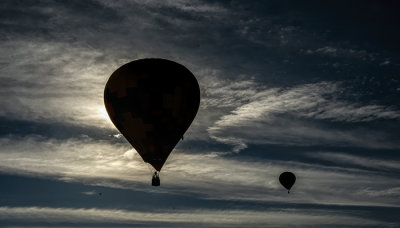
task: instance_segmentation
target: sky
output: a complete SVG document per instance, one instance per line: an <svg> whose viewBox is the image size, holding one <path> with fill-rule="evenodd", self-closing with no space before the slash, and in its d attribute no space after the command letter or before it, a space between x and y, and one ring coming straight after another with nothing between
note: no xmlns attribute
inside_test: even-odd
<svg viewBox="0 0 400 228"><path fill-rule="evenodd" d="M273 0L269 1L147 0L114 1L108 0L33 1L1 0L0 8L0 226L12 228L23 227L326 227L400 227L400 91L400 4L396 1L305 1ZM110 75L121 65L140 58L163 58L175 61L187 67L197 77L201 92L200 108L193 123L171 154L161 171L161 187L151 187L151 169L111 123L105 110L103 99L104 87ZM293 172L298 178L289 195L277 178L285 171Z"/></svg>

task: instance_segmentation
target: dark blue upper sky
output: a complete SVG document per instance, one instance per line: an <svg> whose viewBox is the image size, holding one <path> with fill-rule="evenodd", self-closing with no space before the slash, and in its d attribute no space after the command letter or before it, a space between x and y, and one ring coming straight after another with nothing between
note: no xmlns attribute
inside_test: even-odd
<svg viewBox="0 0 400 228"><path fill-rule="evenodd" d="M130 227L135 226L156 227L399 227L400 171L400 44L400 4L396 1L206 1L199 0L133 1L28 1L2 0L0 6L0 158L0 226L17 227ZM109 121L103 105L104 86L110 74L121 65L136 59L152 57L170 59L186 66L197 77L201 90L201 105L195 120L167 161L161 173L161 187L150 187L151 169ZM289 195L279 183L278 176L285 171L296 173L297 181Z"/></svg>

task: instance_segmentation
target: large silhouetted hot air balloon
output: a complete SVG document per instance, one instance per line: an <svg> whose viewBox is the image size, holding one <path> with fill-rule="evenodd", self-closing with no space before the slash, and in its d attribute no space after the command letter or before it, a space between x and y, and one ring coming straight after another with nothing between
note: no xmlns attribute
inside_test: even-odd
<svg viewBox="0 0 400 228"><path fill-rule="evenodd" d="M279 176L279 180L282 185L288 190L288 194L289 193L291 188L294 184L296 180L296 179L295 175L291 172L284 172Z"/></svg>
<svg viewBox="0 0 400 228"><path fill-rule="evenodd" d="M152 59L140 59L126 64L117 69L110 77L105 87L104 98L106 109L110 118L114 124L141 156L145 162L149 163L155 168L157 177L169 155L175 146L183 136L185 132L192 122L198 110L200 99L200 92L198 82L192 73L185 67L175 62L163 59ZM159 185L159 179L155 183L153 177L153 185Z"/></svg>

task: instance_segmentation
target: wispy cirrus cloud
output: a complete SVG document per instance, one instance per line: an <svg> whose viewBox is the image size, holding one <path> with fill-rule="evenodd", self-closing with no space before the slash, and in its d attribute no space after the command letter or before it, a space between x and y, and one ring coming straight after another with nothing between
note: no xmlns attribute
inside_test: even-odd
<svg viewBox="0 0 400 228"><path fill-rule="evenodd" d="M175 0L170 0L161 2L153 0L146 0L144 1L133 1L135 5L139 6L159 8L166 7L174 8L185 12L196 13L203 13L201 14L210 13L222 13L228 11L223 6L216 4L208 3L208 4L202 1L196 0L185 1L181 0L173 1ZM132 1L113 2L109 1L105 1L99 0L103 4L112 7L125 7L130 4L132 4Z"/></svg>
<svg viewBox="0 0 400 228"><path fill-rule="evenodd" d="M233 108L250 102L250 99L254 99L257 94L261 88L256 82L251 80L235 81L229 80L223 81L215 77L207 77L207 86L204 87L203 96L201 103L201 108L205 109L209 108Z"/></svg>
<svg viewBox="0 0 400 228"><path fill-rule="evenodd" d="M95 191L84 191L86 192L82 192L82 194L86 195L90 195L88 196L92 195L96 195L99 194Z"/></svg>
<svg viewBox="0 0 400 228"><path fill-rule="evenodd" d="M11 30L0 47L0 51L5 54L0 57L1 64L0 75L4 88L0 94L1 105L0 116L32 121L65 122L72 124L112 128L104 112L103 97L104 86L111 73L121 65L138 58L158 57L176 60L190 66L190 70L204 69L202 57L196 57L193 53L187 51L197 34L177 35L176 30L182 31L187 30L201 32L205 27L196 28L199 18L191 19L187 17L175 17L174 11L190 12L194 11L201 15L205 14L214 15L216 11L223 12L225 8L216 4L204 4L200 1L184 2L169 1L161 3L153 1L141 2L124 2L114 3L107 1L94 1L89 3L51 4L44 6L27 6L26 10L39 17L35 17L31 20L48 34L30 35L31 39L27 39L16 31ZM111 19L105 23L93 25L91 18L103 13ZM15 9L16 18L24 17L24 10ZM71 9L92 8L88 14L84 14L79 10ZM160 35L166 33L174 34L165 39L159 40ZM16 23L15 26L22 29L31 24ZM162 27L171 27L167 31ZM161 13L160 8L167 9ZM28 34L35 32L27 30ZM101 30L101 36L96 34ZM206 21L210 19L200 17ZM11 8L16 6L10 4ZM90 28L85 27L90 24Z"/></svg>
<svg viewBox="0 0 400 228"><path fill-rule="evenodd" d="M344 89L340 87L340 83L326 82L301 85L289 89L248 87L240 88L245 91L235 92L239 94L248 94L247 103L241 104L228 114L221 117L208 130L211 137L220 142L235 145L236 151L246 148L246 143L285 143L301 145L313 145L321 143L351 145L351 144L363 147L397 147L389 141L385 146L384 133L375 132L369 142L360 139L361 132L356 129L351 130L331 129L327 131L323 126L316 123L310 123L311 120L322 120L332 122L359 123L383 119L400 119L400 111L392 107L359 103L343 100L340 95ZM228 85L226 89L226 95L234 92Z"/></svg>
<svg viewBox="0 0 400 228"><path fill-rule="evenodd" d="M110 222L119 226L145 225L198 226L273 226L277 227L300 226L397 226L392 224L356 215L355 208L378 206L378 209L359 209L370 212L398 207L400 182L395 174L386 175L398 169L396 158L384 159L341 153L305 151L307 147L302 147L299 160L285 161L284 155L277 155L272 162L262 150L270 144L282 144L284 153L299 146L332 146L339 151L344 147L348 151L355 147L386 149L399 149L395 126L400 118L395 98L399 87L395 77L397 57L389 53L379 53L383 46L372 42L364 45L367 33L357 33L358 38L343 34L347 41L340 40L340 31L323 20L314 20L332 12L332 7L315 8L314 4L289 7L274 2L268 3L242 1L213 3L199 0L181 1L119 1L97 0L93 1L65 1L24 2L24 8L12 1L4 1L1 7L0 35L1 39L0 76L2 87L0 94L0 117L6 129L1 134L0 172L10 174L60 180L88 185L78 192L81 198L91 198L98 186L139 191L145 194L162 193L160 198L169 203L177 194L188 200L225 201L246 210L199 210L197 202L187 211L142 211L40 207L0 207L0 219L14 225L14 221L26 221L30 225L46 220L52 225L73 223L94 224ZM151 173L135 150L115 131L103 109L103 89L108 76L120 65L138 58L147 57L167 58L183 64L196 75L201 86L202 98L200 110L193 124L185 136L185 150L175 149L161 172L162 187L158 188L150 187ZM371 99L353 99L353 91L348 91L341 82L360 84L362 90L358 95L366 95L368 87L352 80L359 77L379 89L379 94ZM289 197L276 178L282 171L294 171L298 179ZM311 208L325 205L350 209L307 213ZM385 83L393 84L392 96L382 95ZM372 64L386 71L370 77ZM263 209L266 204L279 205L279 212ZM373 34L397 30L382 26L383 30L371 29ZM341 29L347 26L348 21L334 21ZM84 126L64 133L66 126ZM235 150L244 152L234 154L227 145L233 145ZM255 210L247 210L246 205L254 205ZM245 148L253 144L260 149ZM44 129L51 125L52 131Z"/></svg>
<svg viewBox="0 0 400 228"><path fill-rule="evenodd" d="M78 125L111 127L104 109L103 98L103 88L107 78L115 66L111 61L97 59L104 57L102 53L87 47L66 45L65 43L51 42L10 41L2 44L1 49L6 53L13 53L13 57L2 56L2 61L10 63L5 67L1 69L1 80L5 85L4 89L0 92L2 108L0 112L0 116L32 121L61 122Z"/></svg>
<svg viewBox="0 0 400 228"><path fill-rule="evenodd" d="M234 121L238 121L257 118L264 114L297 113L299 115L319 119L328 119L334 121L359 122L370 121L377 119L395 119L400 118L400 111L393 108L379 105L367 105L359 103L353 103L350 101L340 101L340 95L344 89L340 87L340 83L330 82L321 82L313 84L306 84L287 89L258 87L254 81L243 81L228 84L217 88L208 93L217 97L215 99L222 97L233 97L237 96L237 99L247 99L247 103L240 106L229 115L222 119L220 123L231 120L229 117L232 117L230 124L235 124ZM223 98L219 106L223 107L225 103Z"/></svg>
<svg viewBox="0 0 400 228"><path fill-rule="evenodd" d="M64 226L63 223L74 223L98 225L106 224L123 226L134 225L165 227L187 226L196 227L212 226L215 227L238 227L249 226L258 227L262 226L283 227L292 226L292 227L315 226L333 225L345 227L348 226L361 226L365 227L386 226L392 225L386 222L363 217L357 214L335 214L331 211L327 210L308 210L308 212L297 210L282 210L278 212L270 211L234 210L189 210L169 212L159 211L148 212L111 209L103 209L91 208L87 209L36 207L0 207L0 219L11 224L16 221L32 222Z"/></svg>
<svg viewBox="0 0 400 228"><path fill-rule="evenodd" d="M140 191L150 191L195 195L199 198L207 199L232 200L242 200L254 202L286 202L326 204L393 206L398 204L397 194L385 195L362 195L363 190L384 192L397 187L400 182L393 177L387 176L379 172L366 171L362 169L334 167L298 162L259 160L221 157L217 151L213 153L196 153L189 151L174 150L167 161L161 174L163 188L157 189L151 188L149 183L152 173L152 169L147 167L139 155L125 143L113 143L103 140L96 140L84 137L66 140L58 140L33 137L26 137L17 139L7 138L1 139L0 144L3 151L0 155L0 171L4 173L31 176L35 176L72 182L77 182L95 186L102 186L125 189L134 189ZM279 183L278 178L279 174L288 170L293 171L298 178L290 199L286 198L285 191Z"/></svg>
<svg viewBox="0 0 400 228"><path fill-rule="evenodd" d="M28 137L4 138L0 139L0 143L2 147L1 159L3 162L0 169L4 172L9 173L17 173L28 175L33 175L46 176L52 178L69 179L84 178L97 178L101 177L114 179L129 180L131 174L137 176L136 181L142 180L149 172L137 153L129 152L130 147L126 144L113 144L103 140L94 140L86 136L64 140L49 139L36 136L26 136ZM19 141L18 145L14 143Z"/></svg>
<svg viewBox="0 0 400 228"><path fill-rule="evenodd" d="M342 153L324 152L315 152L313 153L308 153L307 156L331 162L341 166L346 165L353 165L378 170L382 170L390 172L392 171L396 172L400 171L400 165L398 161L379 159L375 157L367 156L362 156Z"/></svg>
<svg viewBox="0 0 400 228"><path fill-rule="evenodd" d="M376 54L372 53L369 53L365 50L360 50L348 48L348 49L340 47L326 46L318 48L314 50L308 50L304 53L309 54L323 55L327 56L341 58L353 58L362 60L367 61L374 61L376 58Z"/></svg>
<svg viewBox="0 0 400 228"><path fill-rule="evenodd" d="M400 195L400 187L396 187L385 189L379 189L371 187L368 187L358 192L359 195L367 196L380 197L396 196Z"/></svg>

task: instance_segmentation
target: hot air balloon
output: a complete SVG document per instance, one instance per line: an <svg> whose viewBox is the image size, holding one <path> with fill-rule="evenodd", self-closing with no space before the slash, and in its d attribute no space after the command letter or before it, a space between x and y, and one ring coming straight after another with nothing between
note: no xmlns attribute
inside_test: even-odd
<svg viewBox="0 0 400 228"><path fill-rule="evenodd" d="M200 92L198 83L194 75L185 67L175 62L163 59L150 58L132 61L122 66L113 72L105 86L104 97L105 107L110 118L116 127L127 140L137 151L145 162L149 163L155 170L155 177L153 176L152 185L157 186L160 184L158 175L172 150L182 137L194 119L198 110L200 101Z"/></svg>
<svg viewBox="0 0 400 228"><path fill-rule="evenodd" d="M294 184L296 180L296 179L295 175L291 172L284 172L279 176L279 180L282 185L288 190L288 195L289 193L291 188Z"/></svg>

